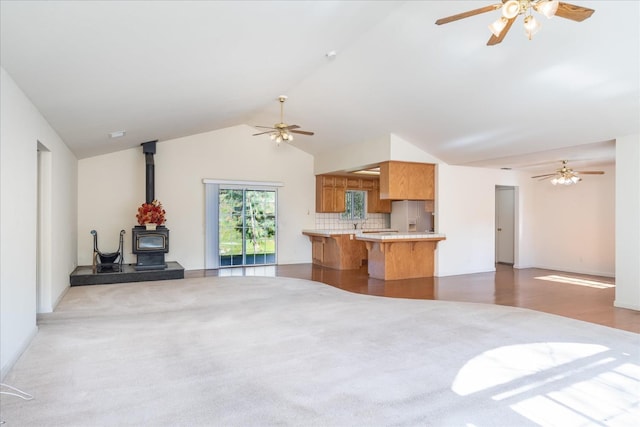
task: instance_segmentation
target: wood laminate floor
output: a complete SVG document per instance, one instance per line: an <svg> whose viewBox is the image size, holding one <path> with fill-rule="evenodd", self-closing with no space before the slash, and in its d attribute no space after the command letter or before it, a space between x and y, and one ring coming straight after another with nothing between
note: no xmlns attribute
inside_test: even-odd
<svg viewBox="0 0 640 427"><path fill-rule="evenodd" d="M217 270L193 270L185 272L185 277L222 276L245 276L257 275L290 277L318 281L351 292L388 297L455 301L494 304L526 308L594 323L633 332L640 333L640 312L614 307L615 283L613 278L593 276L539 269L514 269L510 266L498 264L495 272L481 273L454 276L387 281L369 278L366 266L356 270L334 270L310 264L292 264L288 265L225 268Z"/></svg>

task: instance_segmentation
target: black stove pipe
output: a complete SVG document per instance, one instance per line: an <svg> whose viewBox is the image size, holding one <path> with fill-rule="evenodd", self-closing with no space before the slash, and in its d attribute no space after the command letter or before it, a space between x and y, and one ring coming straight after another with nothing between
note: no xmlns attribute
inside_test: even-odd
<svg viewBox="0 0 640 427"><path fill-rule="evenodd" d="M152 203L155 198L155 184L154 159L154 155L156 151L156 144L158 140L146 142L141 144L143 148L143 153L145 154L146 174L145 182L146 184L146 203Z"/></svg>

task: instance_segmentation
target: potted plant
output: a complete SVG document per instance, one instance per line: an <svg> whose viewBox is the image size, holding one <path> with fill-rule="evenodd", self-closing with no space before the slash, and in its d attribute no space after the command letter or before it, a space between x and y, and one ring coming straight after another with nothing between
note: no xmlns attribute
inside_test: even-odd
<svg viewBox="0 0 640 427"><path fill-rule="evenodd" d="M161 202L154 200L150 203L144 203L139 207L136 216L139 225L143 225L148 229L154 229L158 226L164 224L166 220L165 215L166 213L162 206Z"/></svg>

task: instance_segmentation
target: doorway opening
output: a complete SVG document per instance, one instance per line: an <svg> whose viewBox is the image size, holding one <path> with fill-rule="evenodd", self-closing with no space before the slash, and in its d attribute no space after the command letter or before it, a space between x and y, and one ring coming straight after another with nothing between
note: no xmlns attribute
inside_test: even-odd
<svg viewBox="0 0 640 427"><path fill-rule="evenodd" d="M516 212L516 188L512 186L495 186L495 260L496 264L503 264L514 265L515 255L515 234Z"/></svg>
<svg viewBox="0 0 640 427"><path fill-rule="evenodd" d="M224 188L219 189L219 220L218 224L219 246L219 266L238 266L275 264L276 260L276 194L275 190Z"/></svg>
<svg viewBox="0 0 640 427"><path fill-rule="evenodd" d="M206 269L225 267L235 267L265 265L275 265L277 261L277 188L269 183L249 183L222 181L205 181L206 187L206 238L205 265Z"/></svg>
<svg viewBox="0 0 640 427"><path fill-rule="evenodd" d="M37 224L36 231L37 235L36 242L36 310L39 314L53 311L51 292L51 282L52 268L51 264L52 256L52 228L51 223L52 211L52 190L51 186L52 180L52 154L48 148L38 141L37 144Z"/></svg>

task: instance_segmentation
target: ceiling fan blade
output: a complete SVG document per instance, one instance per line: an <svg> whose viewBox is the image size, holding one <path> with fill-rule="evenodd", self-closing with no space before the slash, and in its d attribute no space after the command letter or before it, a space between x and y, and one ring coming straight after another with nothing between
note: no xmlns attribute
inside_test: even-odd
<svg viewBox="0 0 640 427"><path fill-rule="evenodd" d="M289 125L287 127L286 125L283 129L291 130L293 129L297 129L301 127L297 125Z"/></svg>
<svg viewBox="0 0 640 427"><path fill-rule="evenodd" d="M605 173L604 171L574 171L575 173L582 174L592 174L601 175Z"/></svg>
<svg viewBox="0 0 640 427"><path fill-rule="evenodd" d="M259 128L267 129L271 129L275 130L275 128L274 127L262 126L255 125L252 127Z"/></svg>
<svg viewBox="0 0 640 427"><path fill-rule="evenodd" d="M264 131L266 132L257 133L252 135L252 136L256 136L266 134L272 133L274 131Z"/></svg>
<svg viewBox="0 0 640 427"><path fill-rule="evenodd" d="M550 174L546 174L534 176L530 177L534 179L537 178L541 178L550 177L556 175L556 173L552 173Z"/></svg>
<svg viewBox="0 0 640 427"><path fill-rule="evenodd" d="M489 46L495 45L499 43L503 40L513 24L514 23L517 16L516 17L509 19L506 24L504 28L501 32L499 36L492 35L487 43L488 47Z"/></svg>
<svg viewBox="0 0 640 427"><path fill-rule="evenodd" d="M301 134L306 135L310 135L308 136L314 135L314 132L299 130L290 130L291 133Z"/></svg>
<svg viewBox="0 0 640 427"><path fill-rule="evenodd" d="M567 3L560 2L557 10L554 16L557 16L575 21L580 22L590 17L595 11L591 9Z"/></svg>
<svg viewBox="0 0 640 427"><path fill-rule="evenodd" d="M482 8L472 10L458 14L443 18L439 19L434 23L437 25L441 25L480 14L496 10L502 6L502 4L493 4L495 5L486 6Z"/></svg>

